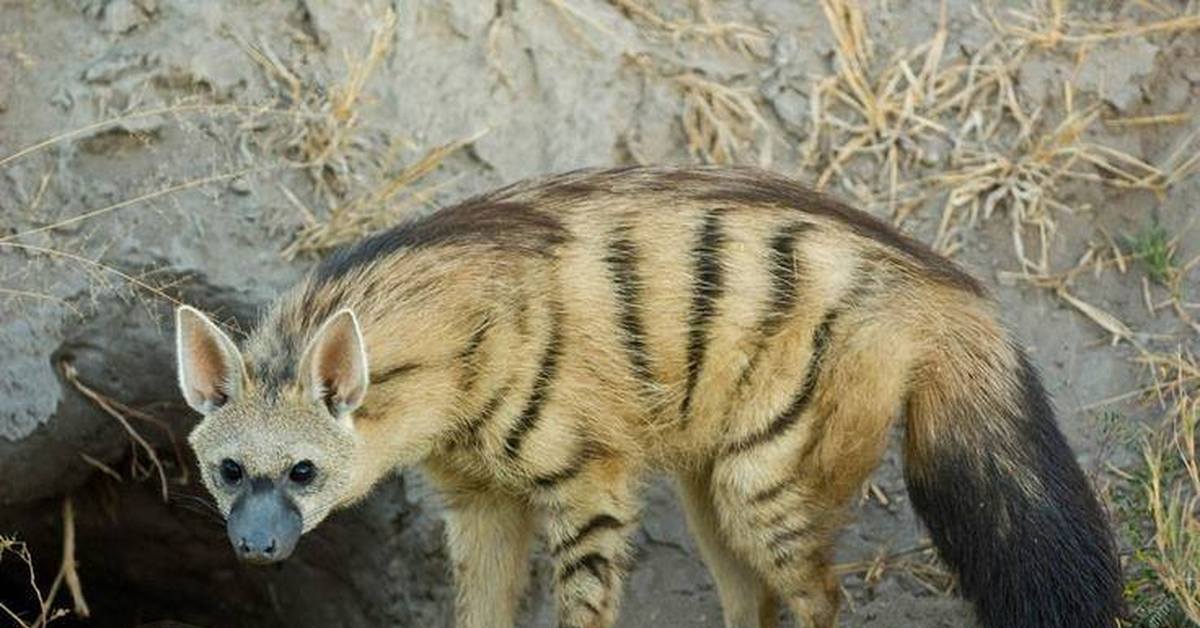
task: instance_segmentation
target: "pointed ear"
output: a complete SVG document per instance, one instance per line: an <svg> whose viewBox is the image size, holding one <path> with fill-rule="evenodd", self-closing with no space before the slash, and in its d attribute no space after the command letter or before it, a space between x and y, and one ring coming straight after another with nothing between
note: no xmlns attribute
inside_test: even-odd
<svg viewBox="0 0 1200 628"><path fill-rule="evenodd" d="M310 343L300 363L300 373L307 390L314 398L325 406L334 417L344 420L364 401L369 381L368 363L365 346L357 319L351 310L343 309L332 316L323 324Z"/></svg>
<svg viewBox="0 0 1200 628"><path fill-rule="evenodd" d="M184 398L192 408L203 414L211 413L239 396L244 384L244 365L241 355L234 342L215 325L211 320L197 309L185 305L178 308L176 314L176 341L178 372L178 379Z"/></svg>

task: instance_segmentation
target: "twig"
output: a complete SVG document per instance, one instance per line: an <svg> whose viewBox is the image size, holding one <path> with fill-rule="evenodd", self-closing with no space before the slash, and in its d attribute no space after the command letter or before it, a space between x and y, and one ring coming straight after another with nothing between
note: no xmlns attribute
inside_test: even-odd
<svg viewBox="0 0 1200 628"><path fill-rule="evenodd" d="M35 625L45 626L54 615L50 607L62 584L65 583L71 596L75 615L82 619L90 617L90 610L83 595L81 582L78 575L76 558L75 521L72 500L68 495L63 501L62 517L63 523L63 553L60 568L41 607L40 623Z"/></svg>
<svg viewBox="0 0 1200 628"><path fill-rule="evenodd" d="M92 401L108 414L119 422L131 439L147 454L158 473L163 501L167 503L169 495L167 476L165 470L154 449L129 422L123 414L114 407L106 397L86 385L79 380L76 368L68 360L62 360L59 364L65 379L76 388L79 392Z"/></svg>
<svg viewBox="0 0 1200 628"><path fill-rule="evenodd" d="M255 115L269 114L292 117L296 117L297 113L293 111L284 111L265 106L197 104L193 105L173 105L132 112L108 119L89 124L49 138L28 146L6 157L0 159L0 168L26 155L66 140L85 135L108 127L122 124L134 120L168 114L193 113L249 113Z"/></svg>
<svg viewBox="0 0 1200 628"><path fill-rule="evenodd" d="M103 473L119 482L124 482L124 478L115 470L110 466L84 452L77 452L82 460Z"/></svg>
<svg viewBox="0 0 1200 628"><path fill-rule="evenodd" d="M243 169L238 171L194 179L134 197L96 209L90 210L78 215L36 228L0 237L0 243L6 242L47 231L59 229L136 204L178 192L190 189L276 169L282 168L282 166L275 166L271 167L261 166Z"/></svg>
<svg viewBox="0 0 1200 628"><path fill-rule="evenodd" d="M9 241L0 241L0 249L7 248L22 250L55 258L60 258L80 264L102 272L112 274L139 288L157 296L175 305L182 305L183 303L162 290L120 270L113 267L67 251L34 245Z"/></svg>

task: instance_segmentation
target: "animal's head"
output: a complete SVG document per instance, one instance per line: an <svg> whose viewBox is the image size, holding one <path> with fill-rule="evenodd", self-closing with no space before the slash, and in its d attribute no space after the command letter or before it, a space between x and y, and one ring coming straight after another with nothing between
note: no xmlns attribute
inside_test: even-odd
<svg viewBox="0 0 1200 628"><path fill-rule="evenodd" d="M251 378L237 345L200 311L185 306L178 309L176 322L178 377L186 403L205 416L188 438L197 458L203 480L226 518L229 537L240 558L253 562L276 562L289 557L300 535L317 525L332 509L344 501L350 486L356 442L351 415L364 399L369 380L364 343L356 318L349 309L331 316L310 339L296 366L295 384L268 392Z"/></svg>

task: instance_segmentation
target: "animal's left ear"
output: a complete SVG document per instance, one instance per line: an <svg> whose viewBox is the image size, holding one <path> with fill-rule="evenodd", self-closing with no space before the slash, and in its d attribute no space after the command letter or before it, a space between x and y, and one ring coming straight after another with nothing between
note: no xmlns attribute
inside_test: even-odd
<svg viewBox="0 0 1200 628"><path fill-rule="evenodd" d="M311 341L301 360L299 373L303 376L306 391L325 406L334 417L348 422L350 413L362 403L366 395L369 379L367 355L359 324L356 317L350 309L343 309L332 316L324 323Z"/></svg>

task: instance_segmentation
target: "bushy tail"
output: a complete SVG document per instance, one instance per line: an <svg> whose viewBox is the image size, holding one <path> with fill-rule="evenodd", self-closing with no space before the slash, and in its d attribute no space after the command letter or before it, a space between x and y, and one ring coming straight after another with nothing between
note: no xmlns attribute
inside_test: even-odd
<svg viewBox="0 0 1200 628"><path fill-rule="evenodd" d="M940 555L958 574L963 595L974 603L979 621L985 628L1112 628L1123 609L1121 575L1113 538L1104 513L1056 423L1050 403L1034 367L1020 351L998 340L949 350L921 372L908 404L905 477L916 511L927 524Z"/></svg>

